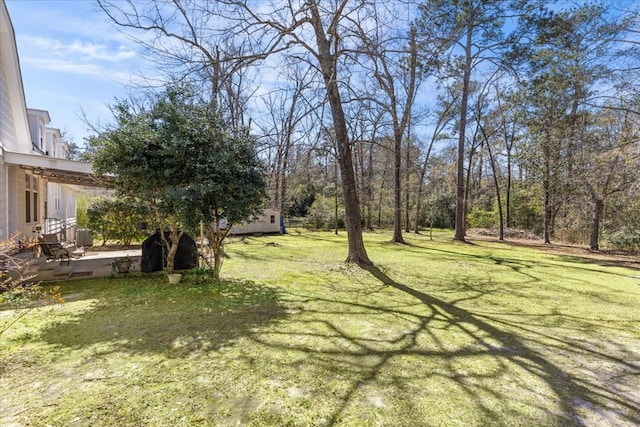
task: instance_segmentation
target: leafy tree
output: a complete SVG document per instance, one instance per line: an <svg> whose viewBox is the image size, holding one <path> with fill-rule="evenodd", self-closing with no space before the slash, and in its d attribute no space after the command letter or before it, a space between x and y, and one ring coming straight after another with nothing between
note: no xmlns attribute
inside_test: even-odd
<svg viewBox="0 0 640 427"><path fill-rule="evenodd" d="M453 0L428 0L419 5L421 16L416 24L426 49L430 53L452 48L450 59L457 73L461 83L461 93L458 126L456 204L456 216L455 239L465 241L465 177L464 168L467 118L471 86L472 72L482 59L494 55L503 37L502 28L505 17L505 8L508 2L502 1L489 2L484 0L457 1Z"/></svg>
<svg viewBox="0 0 640 427"><path fill-rule="evenodd" d="M76 223L78 227L88 228L88 220L89 222L87 211L89 206L91 202L91 196L87 193L79 195L76 201Z"/></svg>
<svg viewBox="0 0 640 427"><path fill-rule="evenodd" d="M603 112L595 120L588 135L583 136L581 146L577 148L576 158L577 169L576 174L582 186L591 209L591 228L589 242L590 250L598 250L601 225L605 210L605 201L615 194L627 190L640 180L640 150L638 146L639 139L637 121L634 114L623 109L619 110L612 109Z"/></svg>
<svg viewBox="0 0 640 427"><path fill-rule="evenodd" d="M596 176L587 177L579 171L598 172L598 167L593 166L591 155L600 150L600 138L589 135L591 117L610 102L608 93L617 92L614 88L630 78L635 79L637 67L630 65L629 61L637 58L637 48L624 42L637 23L637 14L631 13L610 17L608 6L601 2L592 2L558 10L542 9L539 13L528 16L534 30L532 40L522 51L520 57L526 65L525 98L527 102L527 124L531 141L529 145L531 170L542 180L544 201L543 214L543 236L545 243L549 243L555 227L555 218L560 209L577 196L577 189L583 185L589 191L594 210L593 227L597 230L603 195L610 189L599 191L588 182L599 180ZM598 156L601 164L606 163L605 168L616 168L620 157L614 156ZM581 156L587 146L594 146L589 156ZM591 240L591 246L597 247L597 241Z"/></svg>
<svg viewBox="0 0 640 427"><path fill-rule="evenodd" d="M209 79L215 105L225 105L215 102L223 94L228 106L244 106L239 92L242 86L238 71L243 70L247 65L285 51L298 61L304 61L320 73L324 93L328 102L336 138L337 156L341 174L345 204L349 254L346 261L366 265L371 264L365 249L362 231L361 216L351 141L348 133L343 101L345 89L337 76L346 74L342 63L348 56L344 48L343 37L351 31L353 22L360 18L361 3L347 7L347 1L337 6L315 0L296 5L292 3L276 8L256 8L253 2L243 1L221 2L166 2L157 0L141 3L131 1L119 2L99 0L98 4L112 21L123 28L146 35L138 41L157 57L173 65L186 78L202 73ZM236 123L242 123L242 116L230 115L234 134L238 134ZM233 96L229 99L225 92L231 92ZM146 37L151 33L156 37Z"/></svg>
<svg viewBox="0 0 640 427"><path fill-rule="evenodd" d="M111 207L111 200L104 198L93 201L86 211L87 219L87 226L92 230L96 237L100 236L102 242L102 246L106 245L107 241L115 237L115 230L118 219L117 213L114 217Z"/></svg>
<svg viewBox="0 0 640 427"><path fill-rule="evenodd" d="M305 217L314 202L316 195L314 186L311 183L306 185L301 185L295 192L291 200L287 210L287 214L293 217Z"/></svg>
<svg viewBox="0 0 640 427"><path fill-rule="evenodd" d="M172 245L166 242L168 271L172 272L173 262L184 227L195 229L202 223L207 225L210 248L213 252L214 276L218 278L222 260L223 242L233 224L249 219L261 211L266 193L263 165L257 159L254 142L247 136L230 136L225 131L225 125L218 110L209 102L198 96L192 87L172 87L151 100L150 104L136 110L130 103L120 102L114 108L117 127L91 140L95 149L93 156L94 165L98 173L113 175L113 184L121 193L137 197L149 204L162 223L170 226Z"/></svg>
<svg viewBox="0 0 640 427"><path fill-rule="evenodd" d="M129 246L135 238L142 236L137 227L139 222L148 220L150 213L146 205L139 203L138 199L130 197L121 198L107 197L101 197L93 200L85 212L88 217L87 226L102 237L102 245L104 246L108 240L118 239L123 245Z"/></svg>
<svg viewBox="0 0 640 427"><path fill-rule="evenodd" d="M306 226L310 229L315 230L330 230L337 224L342 227L344 226L344 218L343 209L339 209L337 219L336 216L336 208L333 197L329 197L318 194L309 210L309 214L307 218Z"/></svg>

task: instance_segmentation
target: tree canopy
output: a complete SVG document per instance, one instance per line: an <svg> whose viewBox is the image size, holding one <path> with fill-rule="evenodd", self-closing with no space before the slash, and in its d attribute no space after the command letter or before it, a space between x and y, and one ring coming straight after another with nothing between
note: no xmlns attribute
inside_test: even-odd
<svg viewBox="0 0 640 427"><path fill-rule="evenodd" d="M159 217L169 222L175 236L179 236L178 228L197 230L201 222L208 225L214 223L213 230L219 230L220 221L224 219L229 225L250 219L262 210L266 194L266 185L263 165L257 156L255 142L248 134L229 135L219 112L211 103L200 97L189 87L172 87L151 99L147 104L134 106L131 102L118 102L113 109L117 125L91 141L94 166L98 173L112 175L113 185L120 193L136 197L148 203Z"/></svg>
<svg viewBox="0 0 640 427"><path fill-rule="evenodd" d="M635 171L640 169L640 85L636 75L640 65L640 6L634 2L511 0L434 0L381 2L368 0L262 2L258 9L253 1L151 0L146 2L98 0L98 4L119 30L138 42L158 72L174 80L191 82L214 101L231 135L243 137L244 126L262 130L257 142L268 169L269 204L287 216L315 210L313 203L334 199L335 219L343 216L348 238L348 262L369 263L362 236L363 228L393 227L395 242L402 242L401 221L408 232L412 215L415 232L428 225L455 226L455 239L464 240L467 227L498 227L502 239L508 229L517 228L542 237L547 244L556 239L587 243L597 250L597 238L640 227L640 211L634 201L640 197L640 183ZM301 200L309 200L309 209L299 209Z"/></svg>

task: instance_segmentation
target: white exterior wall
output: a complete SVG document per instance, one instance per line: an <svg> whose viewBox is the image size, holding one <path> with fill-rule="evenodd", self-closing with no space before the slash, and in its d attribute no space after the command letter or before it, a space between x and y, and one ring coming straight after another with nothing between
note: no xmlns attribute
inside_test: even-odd
<svg viewBox="0 0 640 427"><path fill-rule="evenodd" d="M31 153L31 141L22 81L13 27L4 0L0 0L0 191L0 239L5 239L10 236L16 231L31 235L31 227L24 226L24 204L20 207L18 199L19 190L16 186L20 181L24 181L24 176L20 177L18 168L4 164L4 152ZM24 203L24 187L21 195Z"/></svg>
<svg viewBox="0 0 640 427"><path fill-rule="evenodd" d="M3 207L8 207L8 195L9 191L7 179L8 177L8 173L6 170L7 167L4 163L2 156L0 154L0 241L2 241L9 237L8 234L9 223L8 210Z"/></svg>
<svg viewBox="0 0 640 427"><path fill-rule="evenodd" d="M53 144L52 140L55 139L57 133L59 139L60 130L47 127L51 120L48 111L35 109L27 109L27 113L29 125L32 148L35 147L41 154L45 154L48 150L47 146Z"/></svg>
<svg viewBox="0 0 640 427"><path fill-rule="evenodd" d="M18 230L17 211L17 206L16 202L17 196L17 189L16 178L17 174L16 169L18 168L14 165L5 165L7 169L8 183L8 194L7 203L8 209L6 210L8 218L8 229L10 234Z"/></svg>
<svg viewBox="0 0 640 427"><path fill-rule="evenodd" d="M237 234L276 233L280 233L280 212L276 210L266 209L258 219L249 223L238 225L232 227L231 234Z"/></svg>
<svg viewBox="0 0 640 427"><path fill-rule="evenodd" d="M29 127L32 145L33 146L39 147L39 145L35 143L41 138L40 124L37 122L40 120L33 120L32 117L28 117L29 119Z"/></svg>
<svg viewBox="0 0 640 427"><path fill-rule="evenodd" d="M17 144L17 140L14 117L13 108L10 101L9 84L7 80L7 74L4 60L0 60L0 147L4 147L6 149L15 149Z"/></svg>
<svg viewBox="0 0 640 427"><path fill-rule="evenodd" d="M31 238L37 237L37 227L43 227L45 211L44 209L46 197L46 193L47 183L42 179L33 175L22 169L14 167L15 184L13 187L16 191L15 198L16 202L15 204L16 208L12 215L16 224L14 229L20 231L21 235ZM30 195L30 206L31 210L29 223L26 219L26 180L28 176L31 182ZM33 186L34 178L37 183L36 191L38 195L37 199L38 201L37 211L34 210L33 197L34 190ZM34 213L37 213L37 217L34 217Z"/></svg>
<svg viewBox="0 0 640 427"><path fill-rule="evenodd" d="M47 190L47 217L63 220L67 220L75 218L76 206L76 189L75 189L63 184L53 183L48 183Z"/></svg>
<svg viewBox="0 0 640 427"><path fill-rule="evenodd" d="M77 187L56 183L48 183L47 188L47 217L57 219L66 222L71 221L75 221L76 213L76 196L78 192ZM49 157L66 159L68 152L68 144L63 140L59 129L54 128L44 127L45 143L42 149L46 152ZM42 110L33 110L29 109L29 117L35 119L42 116Z"/></svg>
<svg viewBox="0 0 640 427"><path fill-rule="evenodd" d="M15 152L29 153L31 148L25 100L14 32L4 0L0 0L0 132L0 148Z"/></svg>

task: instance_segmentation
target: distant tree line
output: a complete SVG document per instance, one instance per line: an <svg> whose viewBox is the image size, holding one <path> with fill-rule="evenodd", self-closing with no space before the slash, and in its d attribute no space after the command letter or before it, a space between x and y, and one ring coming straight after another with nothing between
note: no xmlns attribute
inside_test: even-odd
<svg viewBox="0 0 640 427"><path fill-rule="evenodd" d="M539 235L547 244L557 239L588 244L597 250L603 237L613 243L632 248L640 227L640 50L638 5L631 2L610 3L598 2L571 3L532 0L318 1L264 2L242 1L157 0L148 2L97 0L103 12L123 33L136 40L167 82L181 81L199 88L221 112L228 133L239 135L248 130L259 139L259 153L267 165L271 205L290 217L304 217L315 227L345 226L349 237L348 260L366 265L369 261L362 239L362 230L393 227L393 241L403 243L403 233L418 232L430 226L455 228L455 239L464 241L468 227L494 227L502 240L508 229L523 229Z"/></svg>

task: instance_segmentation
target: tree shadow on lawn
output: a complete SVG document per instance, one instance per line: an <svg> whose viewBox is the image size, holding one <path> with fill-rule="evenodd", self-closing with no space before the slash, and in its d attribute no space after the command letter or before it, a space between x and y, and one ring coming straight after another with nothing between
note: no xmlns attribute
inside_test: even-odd
<svg viewBox="0 0 640 427"><path fill-rule="evenodd" d="M186 284L175 287L165 287L149 286L129 295L98 301L88 310L81 313L71 320L58 322L43 331L39 338L52 345L67 348L83 348L96 345L100 354L115 352L144 353L158 353L170 357L185 357L192 353L213 351L251 333L252 329L268 324L286 315L276 290L247 281L225 281L218 284L190 286Z"/></svg>
<svg viewBox="0 0 640 427"><path fill-rule="evenodd" d="M325 384L317 386L318 402L314 405L332 408L323 425L340 424L359 415L373 419L359 421L376 423L375 408L368 412L360 408L372 403L362 394L378 389L381 394L373 396L373 407L386 408L384 404L376 405L376 399L383 401L395 395L404 407L397 425L431 425L423 417L431 412L448 411L452 423L466 423L470 425L563 425L580 426L603 425L640 425L640 397L633 389L633 383L640 373L638 361L621 359L633 354L599 348L591 343L569 337L566 341L544 333L546 326L535 327L530 318L512 321L503 313L493 315L465 309L396 281L375 266L366 270L385 287L381 290L376 284L372 293L394 289L410 298L394 299L393 305L377 305L374 298L370 302L341 298L337 292L330 298L312 297L300 300L305 306L296 330L253 335L252 339L262 345L280 350L295 350L308 355L308 368L317 376L328 375L325 383L335 382L334 389ZM373 325L369 334L352 328L364 322ZM390 321L400 325L395 331L384 331ZM327 398L332 392L335 403L329 404ZM618 387L617 382L625 382L624 387ZM621 375L614 379L611 371ZM332 371L339 379L331 378Z"/></svg>
<svg viewBox="0 0 640 427"><path fill-rule="evenodd" d="M612 269L617 267L635 270L640 270L640 262L629 262L622 260L618 262L610 261L606 262L593 258L582 257L566 254L551 253L543 251L540 252L545 255L545 259L538 259L534 261L516 260L507 257L490 254L462 252L421 245L408 245L409 250L420 251L420 253L433 253L443 257L447 260L456 260L465 259L474 260L482 264L486 264L488 259L496 265L508 267L516 274L526 277L532 283L542 280L535 275L535 269L539 270L546 267L553 269L560 269L566 272L574 271L579 272L601 274L627 278L632 278L632 276ZM500 242L501 247L495 248L502 250L508 249L509 242ZM575 280L571 277L556 275L558 279ZM593 268L594 264L606 269Z"/></svg>
<svg viewBox="0 0 640 427"><path fill-rule="evenodd" d="M481 316L397 282L392 279L375 266L367 269L380 282L412 296L434 311L446 313L451 323L463 328L463 324L470 325L492 341L497 341L499 345L487 343L487 338L481 338L479 334L469 329L468 333L490 352L498 352L505 358L542 380L555 394L560 410L561 422L569 421L574 425L580 426L585 425L581 415L576 409L581 406L606 412L615 408L623 408L628 410L627 415L616 411L623 420L633 424L640 423L639 401L627 401L624 396L619 396L600 384L590 383L584 379L577 378L546 358L541 352L527 345L517 334L500 329L492 324L497 320ZM608 362L622 365L630 371L630 375L640 375L640 365L621 360L609 355L580 346L575 342L570 345L575 353L590 353ZM535 334L535 330L528 331Z"/></svg>

